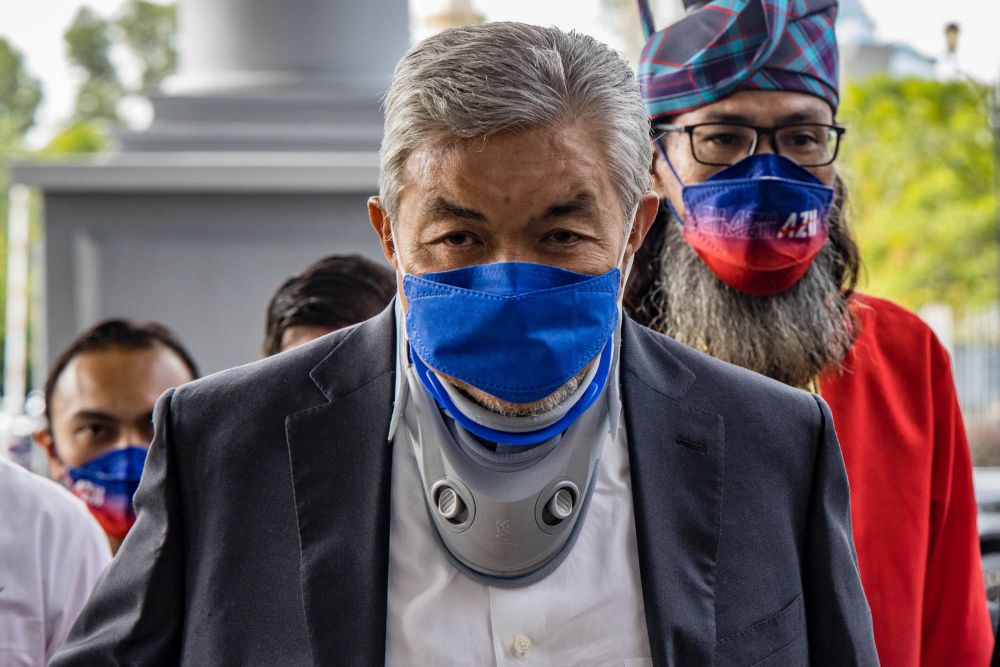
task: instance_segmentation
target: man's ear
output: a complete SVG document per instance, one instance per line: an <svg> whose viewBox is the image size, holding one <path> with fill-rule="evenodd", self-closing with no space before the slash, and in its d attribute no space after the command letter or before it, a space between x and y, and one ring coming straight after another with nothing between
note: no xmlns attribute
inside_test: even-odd
<svg viewBox="0 0 1000 667"><path fill-rule="evenodd" d="M66 471L65 467L59 459L55 447L53 435L49 428L43 428L36 431L33 435L33 439L36 445L45 451L48 458L50 477L55 480L63 482L66 478Z"/></svg>
<svg viewBox="0 0 1000 667"><path fill-rule="evenodd" d="M634 255L640 248L644 239L655 221L659 205L659 198L655 192L647 191L641 198L627 243L626 258Z"/></svg>
<svg viewBox="0 0 1000 667"><path fill-rule="evenodd" d="M384 254L386 258L393 267L398 269L396 258L396 254L390 219L381 202L380 197L373 196L368 199L367 203L370 222L375 230Z"/></svg>

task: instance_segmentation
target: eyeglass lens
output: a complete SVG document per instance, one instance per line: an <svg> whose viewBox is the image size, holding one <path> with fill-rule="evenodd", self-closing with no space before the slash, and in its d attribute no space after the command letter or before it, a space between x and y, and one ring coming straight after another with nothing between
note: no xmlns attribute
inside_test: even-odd
<svg viewBox="0 0 1000 667"><path fill-rule="evenodd" d="M690 134L695 159L701 162L718 165L734 164L752 153L759 142L756 129L744 126L715 123L696 126ZM829 163L836 154L839 135L828 126L805 124L784 127L776 131L774 136L776 152L803 166L816 166Z"/></svg>

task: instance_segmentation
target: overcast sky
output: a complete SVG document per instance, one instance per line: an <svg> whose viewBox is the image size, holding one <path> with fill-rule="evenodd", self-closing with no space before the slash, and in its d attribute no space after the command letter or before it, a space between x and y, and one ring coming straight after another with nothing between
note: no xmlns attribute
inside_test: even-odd
<svg viewBox="0 0 1000 667"><path fill-rule="evenodd" d="M862 0L884 40L906 42L925 54L936 58L944 52L943 27L947 22L958 21L962 30L959 53L960 68L979 80L995 82L1000 74L1000 0ZM43 80L46 98L38 119L40 128L34 134L32 143L41 143L70 112L77 80L65 60L62 34L79 7L86 4L104 15L112 15L123 5L123 0L47 0L35 2L10 1L0 2L0 34L25 53L30 71ZM474 6L490 20L516 20L588 32L619 49L627 48L623 29L609 20L600 0L473 0ZM411 0L411 8L416 18L414 36L421 36L419 18L441 9L448 0ZM681 0L652 0L658 15L669 17Z"/></svg>

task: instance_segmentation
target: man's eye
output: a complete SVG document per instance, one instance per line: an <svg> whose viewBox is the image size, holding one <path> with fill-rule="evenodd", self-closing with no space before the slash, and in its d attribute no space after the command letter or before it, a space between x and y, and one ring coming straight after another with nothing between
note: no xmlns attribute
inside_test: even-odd
<svg viewBox="0 0 1000 667"><path fill-rule="evenodd" d="M76 432L78 436L88 440L99 440L107 436L109 430L105 425L99 424L84 424L78 428Z"/></svg>
<svg viewBox="0 0 1000 667"><path fill-rule="evenodd" d="M555 230L548 235L548 239L558 244L570 244L579 240L579 236L578 236L572 232L565 230Z"/></svg>
<svg viewBox="0 0 1000 667"><path fill-rule="evenodd" d="M473 239L470 235L463 232L455 232L444 237L444 242L449 245L455 247L460 247L470 245Z"/></svg>
<svg viewBox="0 0 1000 667"><path fill-rule="evenodd" d="M731 146L739 144L741 140L741 138L734 134L726 133L719 133L708 136L706 140L721 146Z"/></svg>
<svg viewBox="0 0 1000 667"><path fill-rule="evenodd" d="M810 146L819 143L818 139L815 135L808 133L798 133L792 137L792 143L797 146Z"/></svg>

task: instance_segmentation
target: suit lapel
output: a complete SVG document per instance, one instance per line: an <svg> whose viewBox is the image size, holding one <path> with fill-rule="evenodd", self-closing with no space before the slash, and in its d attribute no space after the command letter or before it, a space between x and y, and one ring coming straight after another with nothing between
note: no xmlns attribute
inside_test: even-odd
<svg viewBox="0 0 1000 667"><path fill-rule="evenodd" d="M314 663L384 665L388 559L391 448L386 440L394 393L394 321L391 307L379 316L351 330L310 375L328 402L287 417L286 428L301 548L301 582L306 624Z"/></svg>
<svg viewBox="0 0 1000 667"><path fill-rule="evenodd" d="M719 415L696 409L681 400L696 377L668 351L666 340L627 319L623 339L621 380L629 446L630 464L641 577L652 657L657 665L712 664L715 646L715 571L719 539L723 470L723 422Z"/></svg>
<svg viewBox="0 0 1000 667"><path fill-rule="evenodd" d="M287 417L286 427L300 539L302 596L314 664L338 664L348 657L353 665L384 665L388 564L391 452L387 439L394 389L394 321L391 307L376 318L349 331L310 375L327 402ZM654 661L659 665L710 664L715 646L715 569L719 535L723 465L723 424L720 416L684 404L681 399L696 377L668 351L662 338L627 320L623 337L621 379L627 431L641 575L648 632Z"/></svg>

